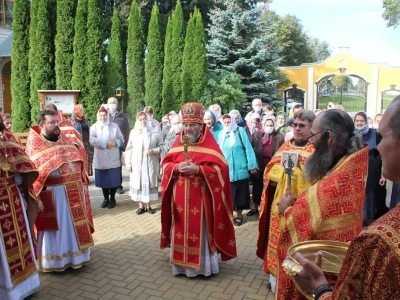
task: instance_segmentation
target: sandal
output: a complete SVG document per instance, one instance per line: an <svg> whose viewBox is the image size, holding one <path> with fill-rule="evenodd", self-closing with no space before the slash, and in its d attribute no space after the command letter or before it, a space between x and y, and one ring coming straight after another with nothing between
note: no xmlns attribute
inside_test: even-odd
<svg viewBox="0 0 400 300"><path fill-rule="evenodd" d="M241 226L243 222L243 216L241 217L235 217L234 221L234 225L237 226Z"/></svg>
<svg viewBox="0 0 400 300"><path fill-rule="evenodd" d="M137 215L139 215L143 214L146 210L143 208L138 208L136 212Z"/></svg>

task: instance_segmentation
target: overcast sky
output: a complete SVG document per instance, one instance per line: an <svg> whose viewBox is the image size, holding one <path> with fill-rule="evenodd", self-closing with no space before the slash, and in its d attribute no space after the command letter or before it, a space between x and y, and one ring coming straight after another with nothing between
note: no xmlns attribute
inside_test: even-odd
<svg viewBox="0 0 400 300"><path fill-rule="evenodd" d="M400 67L400 25L396 29L386 27L386 23L382 17L383 10L382 5L382 0L274 0L269 7L280 15L292 14L297 16L301 20L305 30L312 36L328 42L332 47L332 54L338 54L338 46L346 46L350 47L349 52L353 55L368 62L375 63L386 63L392 66L396 66Z"/></svg>

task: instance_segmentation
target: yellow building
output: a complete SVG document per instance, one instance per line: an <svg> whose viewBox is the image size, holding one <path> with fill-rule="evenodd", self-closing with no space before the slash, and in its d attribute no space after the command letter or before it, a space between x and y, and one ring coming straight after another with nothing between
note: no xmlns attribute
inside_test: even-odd
<svg viewBox="0 0 400 300"><path fill-rule="evenodd" d="M286 74L291 83L290 87L283 89L282 94L282 99L285 104L285 110L288 110L297 103L303 104L304 108L312 110L321 109L326 109L328 104L332 105L342 105L345 111L352 115L356 112L361 111L365 111L367 115L373 117L378 113L383 112L394 97L400 94L400 67L393 67L385 64L369 63L349 54L347 47L341 47L339 54L328 58L324 61L316 63L308 63L293 67L280 67L282 73Z"/></svg>

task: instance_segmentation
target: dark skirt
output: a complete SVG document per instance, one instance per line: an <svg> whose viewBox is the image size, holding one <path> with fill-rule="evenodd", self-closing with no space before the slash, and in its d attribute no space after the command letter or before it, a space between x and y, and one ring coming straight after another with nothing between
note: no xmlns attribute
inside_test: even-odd
<svg viewBox="0 0 400 300"><path fill-rule="evenodd" d="M249 180L247 179L242 179L244 180L240 180L232 182L231 183L231 190L232 194L233 206L234 211L250 209L250 197Z"/></svg>
<svg viewBox="0 0 400 300"><path fill-rule="evenodd" d="M119 186L120 186L121 180L121 167L116 167L118 168L105 169L101 170L99 169L95 169L95 186L101 188L115 188Z"/></svg>

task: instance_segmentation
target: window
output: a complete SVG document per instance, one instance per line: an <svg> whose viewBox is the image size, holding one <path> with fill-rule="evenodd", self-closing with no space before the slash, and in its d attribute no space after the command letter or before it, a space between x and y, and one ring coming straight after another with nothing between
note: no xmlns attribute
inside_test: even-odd
<svg viewBox="0 0 400 300"><path fill-rule="evenodd" d="M0 25L3 26L11 26L12 24L13 12L13 8L14 0L0 0Z"/></svg>

